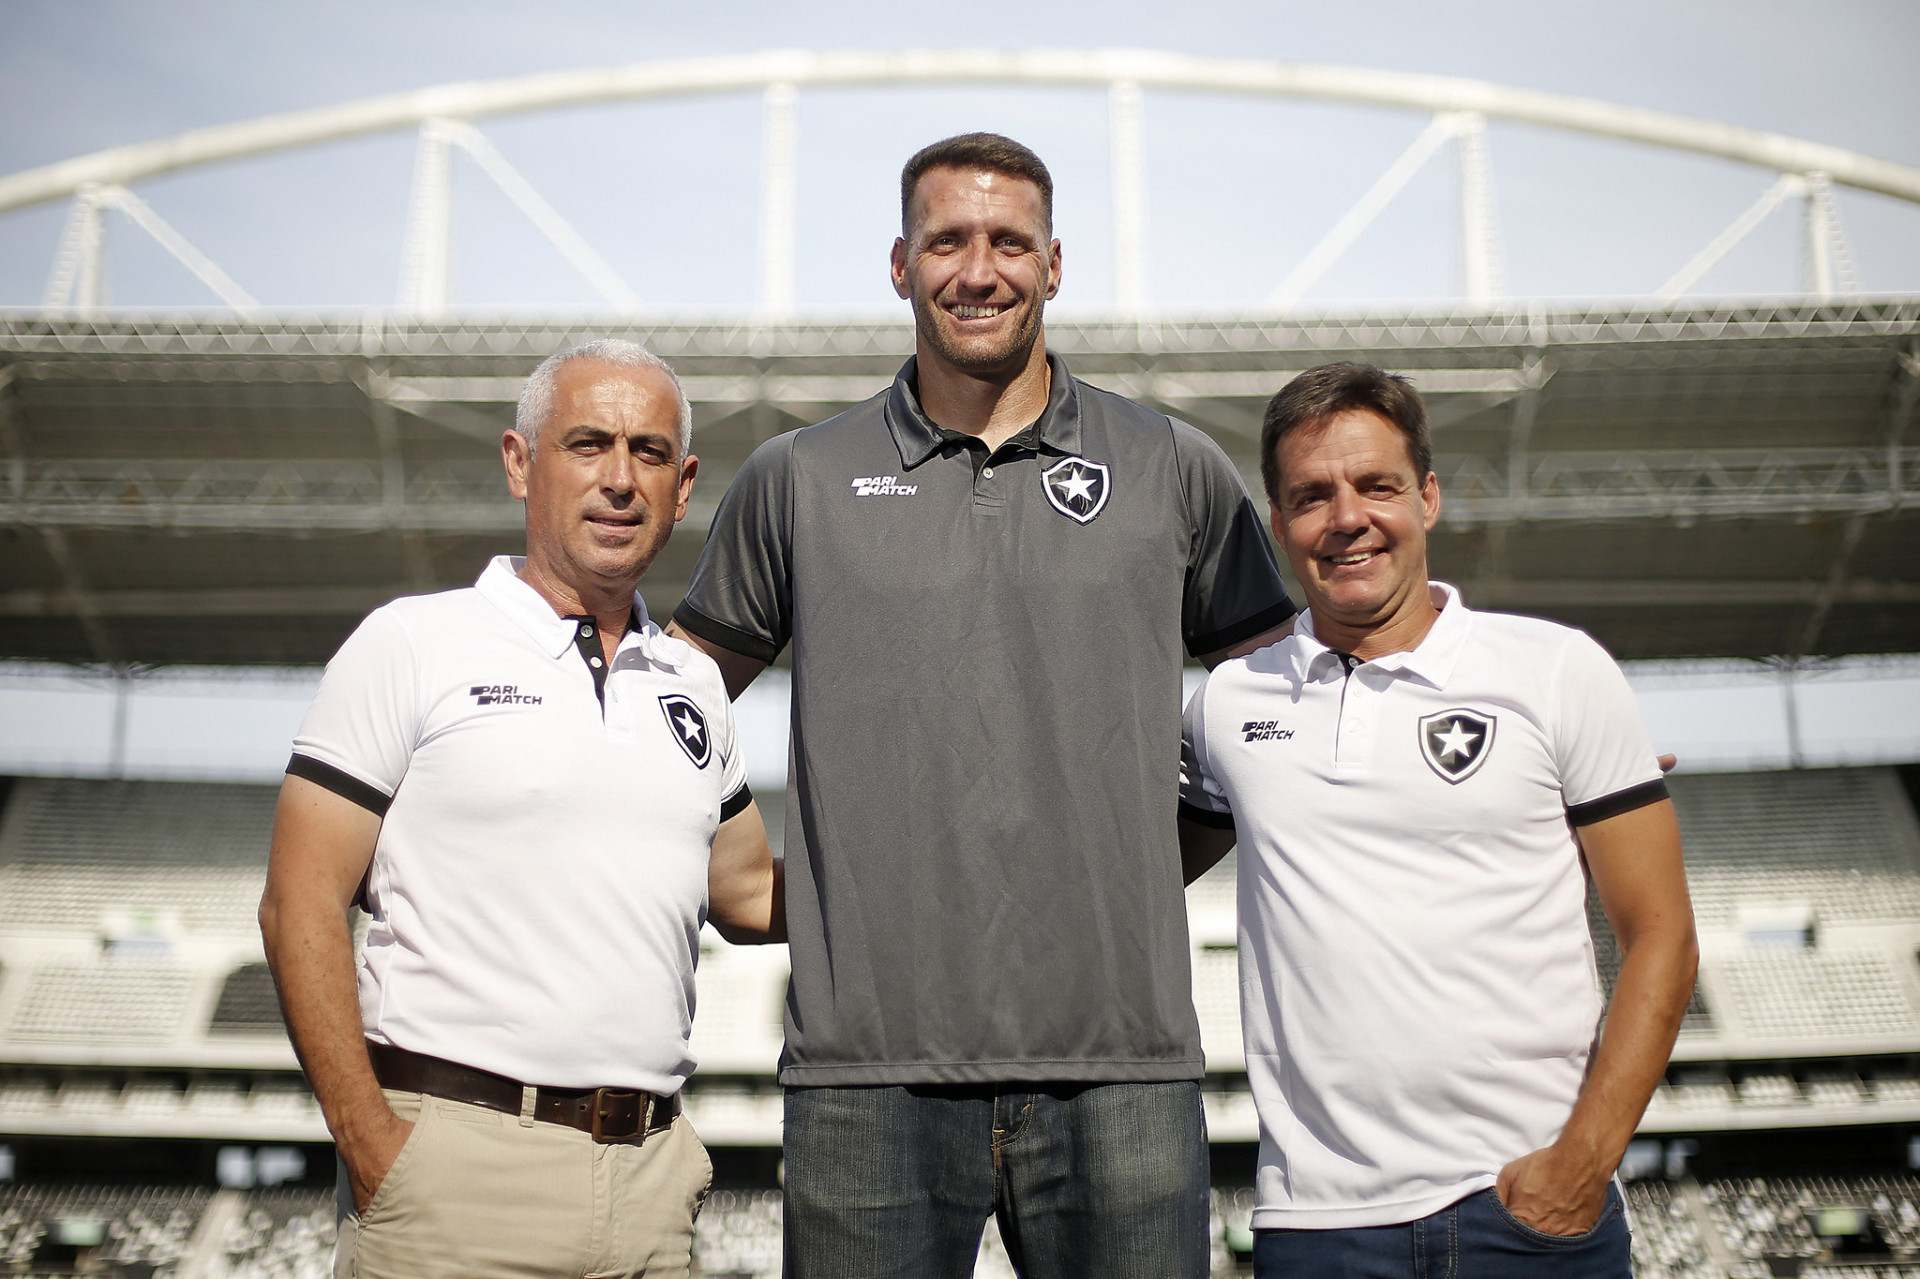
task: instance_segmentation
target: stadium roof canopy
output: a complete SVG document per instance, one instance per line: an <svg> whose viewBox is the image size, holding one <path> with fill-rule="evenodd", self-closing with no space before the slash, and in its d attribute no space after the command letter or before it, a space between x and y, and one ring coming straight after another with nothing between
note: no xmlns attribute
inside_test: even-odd
<svg viewBox="0 0 1920 1279"><path fill-rule="evenodd" d="M131 663L306 663L323 661L363 613L396 594L470 583L489 555L520 549L521 514L503 490L497 447L521 381L540 357L571 342L615 332L647 342L682 372L696 408L697 506L644 585L656 617L677 603L716 499L748 451L774 434L821 419L882 389L912 344L905 324L614 319L405 321L394 318L62 318L0 314L0 657ZM1543 304L1450 314L1049 323L1049 341L1081 376L1196 423L1229 450L1257 493L1257 435L1262 404L1293 372L1330 359L1358 358L1411 374L1429 400L1446 506L1434 566L1475 604L1554 615L1590 629L1623 657L1821 655L1920 650L1920 454L1911 437L1920 380L1920 298L1567 311Z"/></svg>

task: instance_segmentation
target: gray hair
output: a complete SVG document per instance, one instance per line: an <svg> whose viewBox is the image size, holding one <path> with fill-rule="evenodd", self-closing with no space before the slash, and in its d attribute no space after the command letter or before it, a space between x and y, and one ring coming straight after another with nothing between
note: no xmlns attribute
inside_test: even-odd
<svg viewBox="0 0 1920 1279"><path fill-rule="evenodd" d="M667 363L638 343L618 338L603 338L566 348L546 358L529 376L518 401L513 429L532 445L553 409L558 369L570 363L581 360L592 360L630 369L657 369L665 373L673 386L678 408L678 429L681 458L691 452L692 418L691 406L678 377Z"/></svg>

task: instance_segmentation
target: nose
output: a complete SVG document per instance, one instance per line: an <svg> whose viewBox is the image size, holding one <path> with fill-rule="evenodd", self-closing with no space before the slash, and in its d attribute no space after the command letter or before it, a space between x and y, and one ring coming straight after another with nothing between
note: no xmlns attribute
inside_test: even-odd
<svg viewBox="0 0 1920 1279"><path fill-rule="evenodd" d="M1332 529L1338 532L1354 534L1364 531L1369 521L1366 506L1357 491L1350 486L1340 485L1333 494L1329 506L1329 515Z"/></svg>
<svg viewBox="0 0 1920 1279"><path fill-rule="evenodd" d="M998 274L995 268L993 249L991 243L983 237L969 242L962 256L957 283L969 291L990 294L998 287Z"/></svg>
<svg viewBox="0 0 1920 1279"><path fill-rule="evenodd" d="M623 439L605 452L602 461L600 482L604 492L621 499L630 497L636 490L635 475L636 463L630 448Z"/></svg>

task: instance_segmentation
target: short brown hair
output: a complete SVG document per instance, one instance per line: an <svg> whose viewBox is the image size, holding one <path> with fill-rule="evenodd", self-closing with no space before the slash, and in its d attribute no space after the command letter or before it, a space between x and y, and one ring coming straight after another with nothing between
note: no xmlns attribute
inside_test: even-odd
<svg viewBox="0 0 1920 1279"><path fill-rule="evenodd" d="M1267 494L1276 507L1280 504L1279 446L1287 435L1298 429L1318 427L1336 415L1351 410L1369 410L1386 419L1405 436L1408 452L1416 472L1416 480L1423 482L1432 469L1432 450L1424 405L1409 379L1363 363L1337 362L1316 366L1297 375L1273 397L1265 411L1261 437L1261 474Z"/></svg>
<svg viewBox="0 0 1920 1279"><path fill-rule="evenodd" d="M1033 183L1040 192L1044 222L1050 235L1052 223L1053 184L1049 171L1037 155L1025 146L1005 136L987 132L975 132L950 137L924 147L908 160L901 173L901 202L903 235L907 232L912 198L920 180L930 170L942 167L993 172Z"/></svg>

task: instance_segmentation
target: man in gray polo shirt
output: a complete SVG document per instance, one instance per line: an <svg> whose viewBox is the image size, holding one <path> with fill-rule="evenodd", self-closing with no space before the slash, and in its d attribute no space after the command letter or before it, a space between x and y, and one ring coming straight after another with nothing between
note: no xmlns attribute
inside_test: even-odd
<svg viewBox="0 0 1920 1279"><path fill-rule="evenodd" d="M1186 922L1175 827L1182 661L1270 643L1293 613L1256 513L1227 457L1197 429L1073 379L1042 339L1042 309L1060 285L1060 247L1051 234L1051 177L1030 150L1001 137L974 133L923 149L903 171L903 234L891 254L894 285L916 314L916 354L884 393L830 421L771 440L750 458L723 501L674 628L717 659L735 695L790 642L794 645L794 783L789 796L786 893L793 966L781 1080L786 1086L787 1272L799 1279L968 1274L990 1212L1024 1276L1205 1276L1207 1156L1198 1084L1204 1066L1190 991Z"/></svg>

